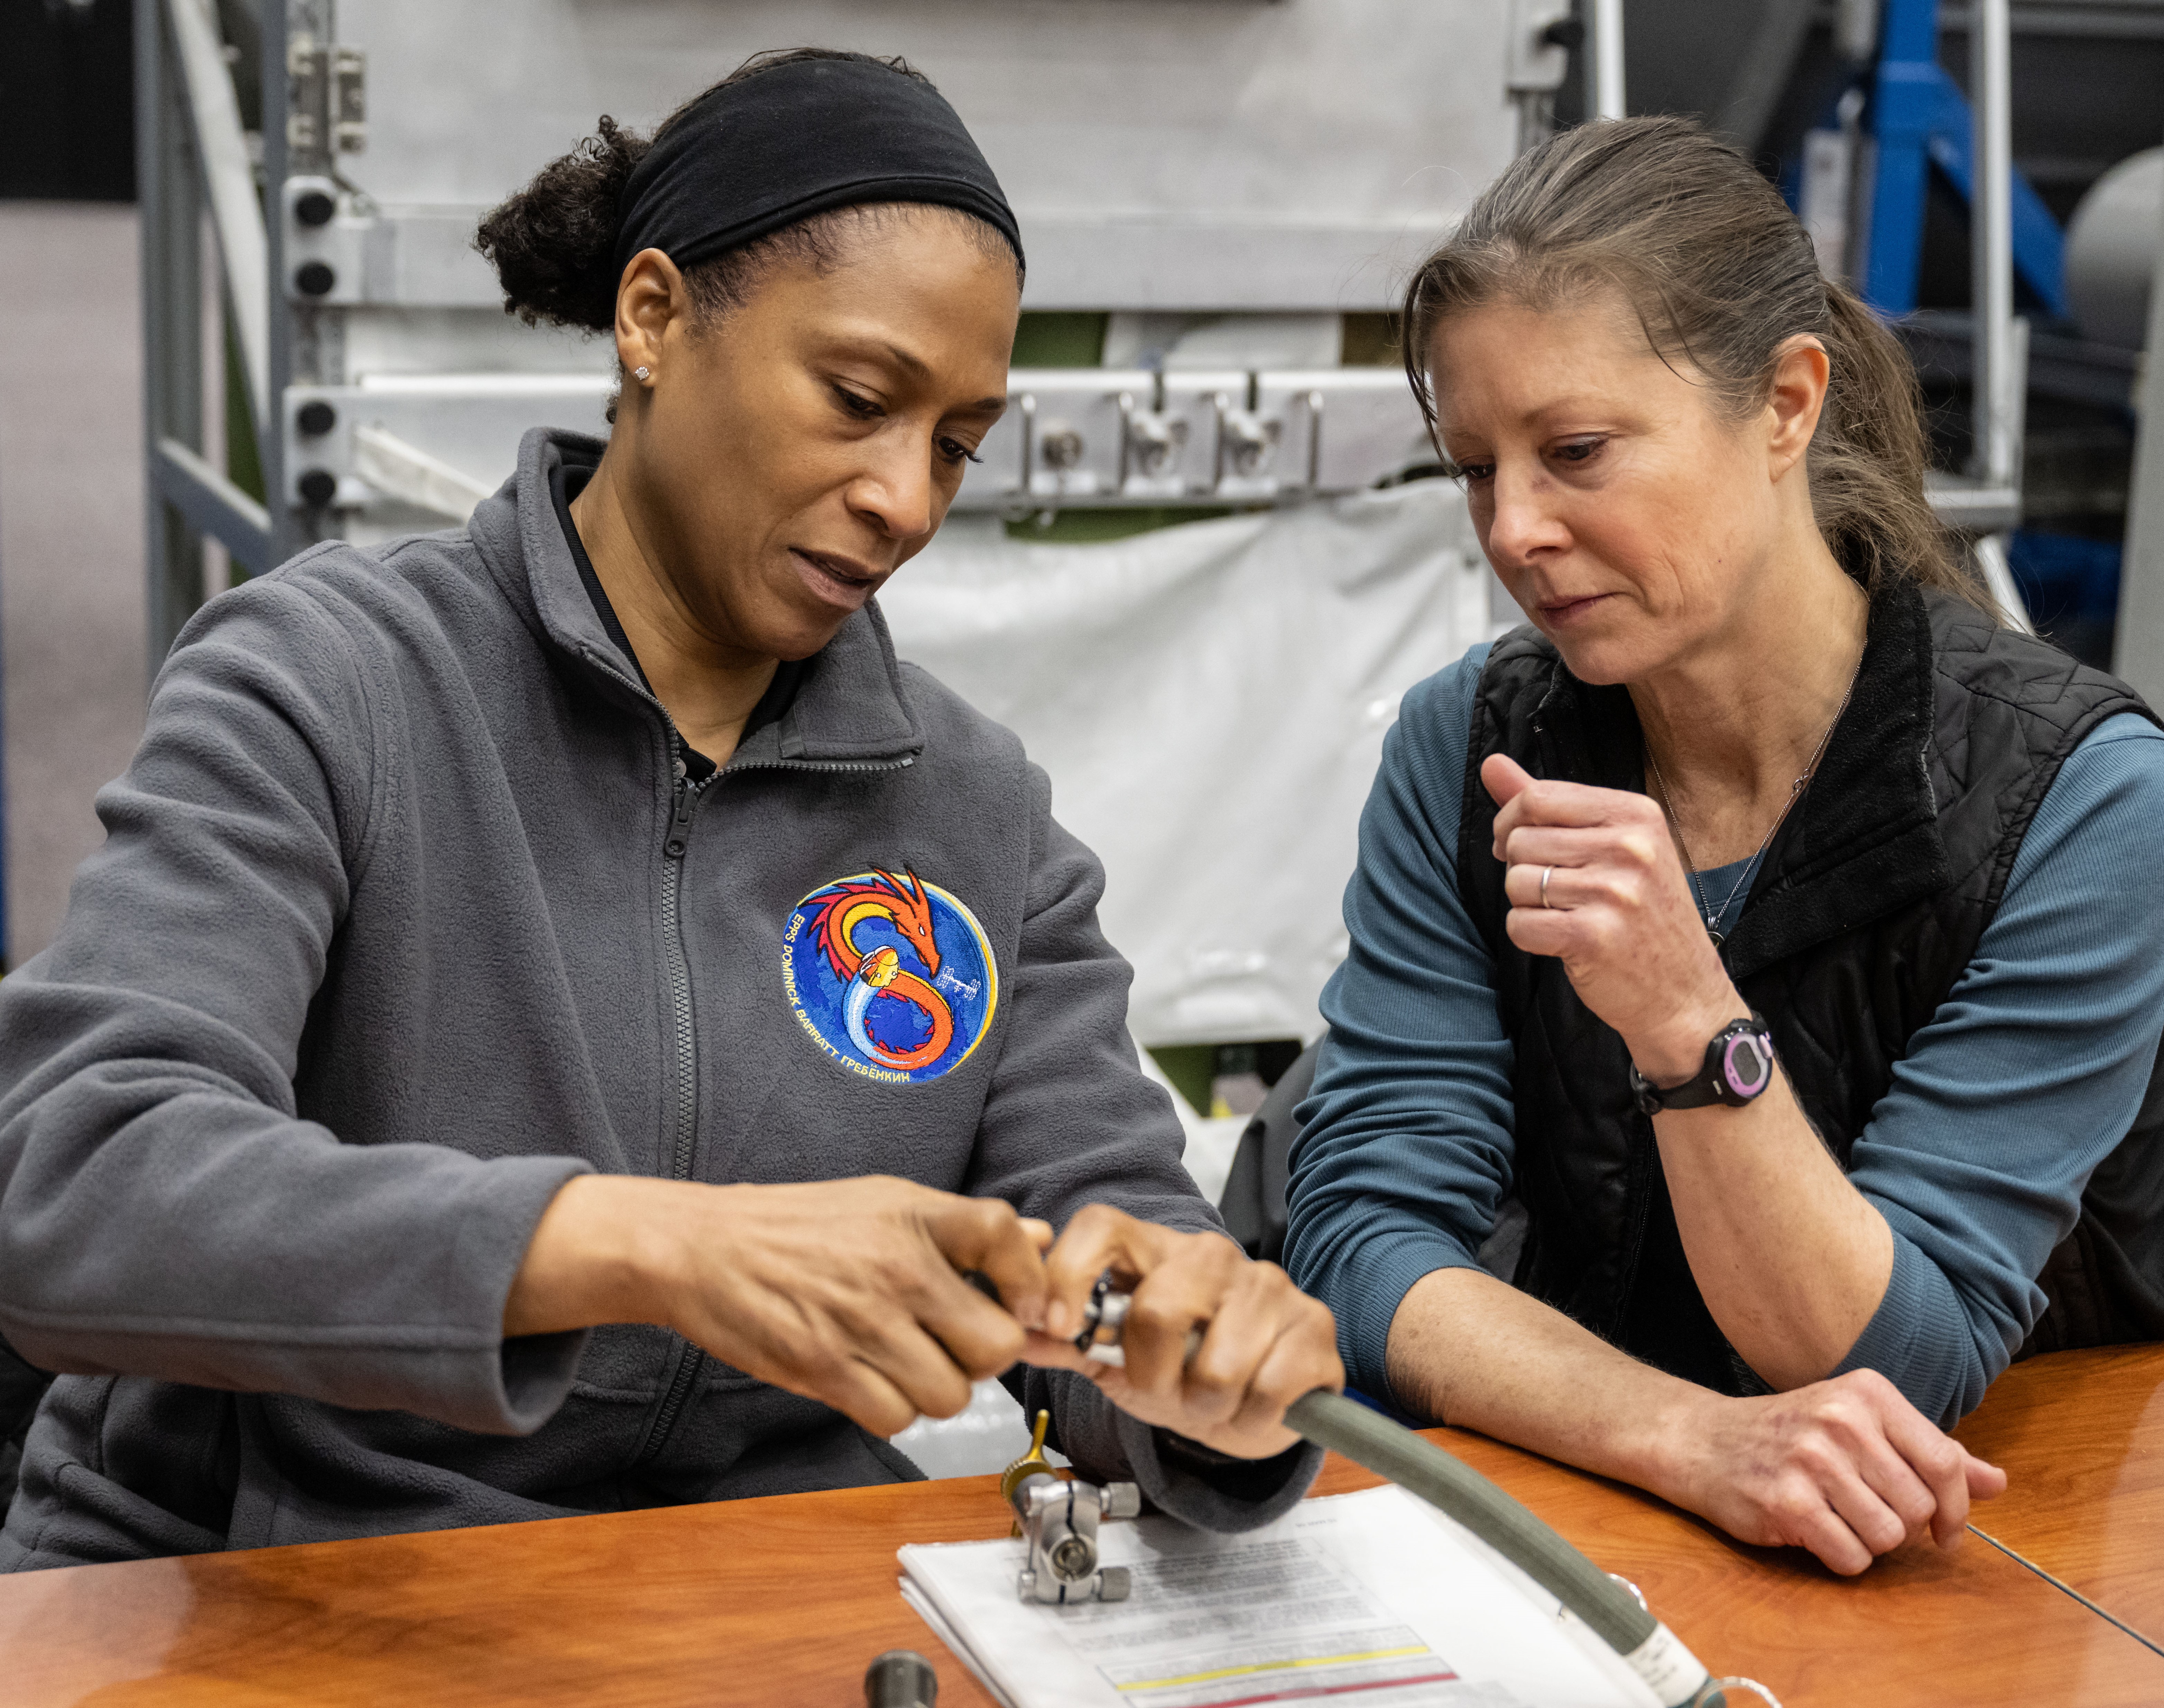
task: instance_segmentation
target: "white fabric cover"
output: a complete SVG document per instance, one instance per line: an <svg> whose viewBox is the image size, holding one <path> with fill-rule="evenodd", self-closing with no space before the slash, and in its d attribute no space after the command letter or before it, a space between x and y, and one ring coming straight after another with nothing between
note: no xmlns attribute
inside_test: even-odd
<svg viewBox="0 0 2164 1708"><path fill-rule="evenodd" d="M1355 858L1357 821L1404 691L1489 634L1489 576L1457 486L1438 479L1279 512L1179 526L1102 545L1042 544L1008 539L996 523L957 518L880 596L899 650L1018 734L1053 779L1054 815L1101 857L1109 875L1101 918L1109 938L1136 966L1129 1025L1144 1046L1317 1036L1319 991L1345 950L1339 902Z"/></svg>

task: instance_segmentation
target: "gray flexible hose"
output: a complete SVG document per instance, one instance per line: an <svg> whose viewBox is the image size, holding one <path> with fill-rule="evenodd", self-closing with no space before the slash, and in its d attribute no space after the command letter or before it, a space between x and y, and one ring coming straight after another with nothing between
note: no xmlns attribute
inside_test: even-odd
<svg viewBox="0 0 2164 1708"><path fill-rule="evenodd" d="M1523 1505L1471 1467L1417 1434L1343 1395L1319 1388L1287 1408L1284 1424L1307 1439L1382 1475L1431 1504L1523 1569L1619 1654L1630 1656L1654 1636L1658 1622L1625 1586L1609 1576Z"/></svg>
<svg viewBox="0 0 2164 1708"><path fill-rule="evenodd" d="M1367 1468L1428 1501L1523 1570L1626 1662L1667 1708L1722 1708L1725 1683L1712 1679L1704 1665L1649 1611L1631 1589L1602 1571L1528 1509L1470 1467L1416 1433L1344 1395L1318 1388L1289 1406L1283 1422L1306 1439ZM1086 1356L1112 1363L1123 1363L1121 1343L1130 1297L1108 1270L1098 1281L1084 1308L1084 1326L1074 1343ZM1192 1358L1202 1337L1198 1330L1189 1335L1188 1357ZM988 1280L970 1279L996 1299Z"/></svg>

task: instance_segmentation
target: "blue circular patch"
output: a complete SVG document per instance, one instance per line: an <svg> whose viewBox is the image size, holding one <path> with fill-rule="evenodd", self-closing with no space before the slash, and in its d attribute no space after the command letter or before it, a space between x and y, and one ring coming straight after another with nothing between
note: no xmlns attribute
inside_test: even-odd
<svg viewBox="0 0 2164 1708"><path fill-rule="evenodd" d="M825 1054L850 1071L887 1083L914 1083L939 1078L968 1058L990 1026L999 996L996 966L989 940L969 909L954 896L906 871L900 877L877 869L826 885L797 903L785 928L781 953L784 987L797 1020Z"/></svg>

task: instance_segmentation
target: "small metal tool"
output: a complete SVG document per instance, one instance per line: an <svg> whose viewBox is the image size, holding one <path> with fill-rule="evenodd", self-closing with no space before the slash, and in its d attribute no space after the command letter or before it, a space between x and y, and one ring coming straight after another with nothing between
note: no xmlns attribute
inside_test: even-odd
<svg viewBox="0 0 2164 1708"><path fill-rule="evenodd" d="M1132 1302L1132 1294L1118 1286L1109 1270L1098 1279L1083 1307L1084 1327L1074 1338L1073 1344L1091 1361L1124 1368L1123 1333ZM1186 1336L1183 1359L1192 1359L1202 1343L1202 1331L1190 1328Z"/></svg>
<svg viewBox="0 0 2164 1708"><path fill-rule="evenodd" d="M1110 1269L1100 1275L1082 1308L1083 1327L1071 1339L1077 1350L1097 1362L1118 1366L1125 1364L1121 1342L1132 1300L1131 1294L1119 1287ZM992 1302L1004 1306L1004 1301L990 1276L980 1269L962 1270L961 1280ZM1190 1330L1186 1351L1190 1358L1200 1343L1200 1333ZM1008 1468L1009 1475L1029 1460L1027 1455Z"/></svg>
<svg viewBox="0 0 2164 1708"><path fill-rule="evenodd" d="M1083 1307L1083 1326L1072 1342L1079 1351L1097 1361L1115 1365L1125 1364L1121 1344L1126 1321L1132 1305L1132 1295L1116 1286L1110 1271L1100 1275Z"/></svg>
<svg viewBox="0 0 2164 1708"><path fill-rule="evenodd" d="M1059 1478L1043 1453L1050 1413L1040 1410L1035 1421L1030 1452L1011 1464L1001 1475L1001 1492L1016 1514L1016 1531L1028 1543L1027 1557L1016 1584L1021 1599L1058 1605L1093 1600L1114 1601L1127 1600L1132 1587L1130 1573L1122 1567L1100 1567L1098 1555L1098 1529L1102 1520L1133 1518L1140 1514L1140 1489L1130 1481L1102 1485Z"/></svg>

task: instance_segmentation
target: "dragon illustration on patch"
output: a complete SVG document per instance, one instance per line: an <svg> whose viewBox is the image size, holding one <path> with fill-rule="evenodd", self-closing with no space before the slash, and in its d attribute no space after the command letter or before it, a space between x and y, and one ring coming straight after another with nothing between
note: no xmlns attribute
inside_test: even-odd
<svg viewBox="0 0 2164 1708"><path fill-rule="evenodd" d="M781 959L785 989L799 1022L825 1054L842 1066L866 1077L892 1083L914 1083L940 1077L964 1061L990 1027L998 998L997 970L990 945L977 920L959 899L906 868L901 877L879 868L822 886L798 902L785 928Z"/></svg>

